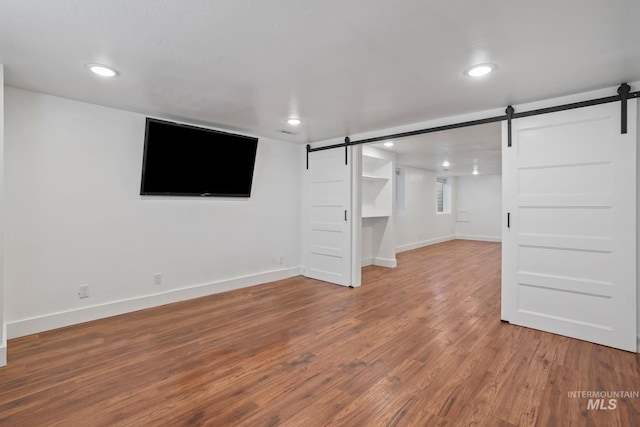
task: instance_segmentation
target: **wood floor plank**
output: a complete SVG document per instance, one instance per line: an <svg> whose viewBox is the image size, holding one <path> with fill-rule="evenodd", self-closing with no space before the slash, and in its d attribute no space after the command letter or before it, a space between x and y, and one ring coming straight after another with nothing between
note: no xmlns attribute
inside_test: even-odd
<svg viewBox="0 0 640 427"><path fill-rule="evenodd" d="M615 410L587 408L589 399L569 396L571 391L640 391L640 357L631 353L500 322L500 243L453 241L398 254L398 267L393 269L371 266L363 269L363 287L352 289L299 277L168 305L15 339L8 342L9 365L0 369L0 426L235 426L506 426L640 426L640 397L617 398Z"/></svg>

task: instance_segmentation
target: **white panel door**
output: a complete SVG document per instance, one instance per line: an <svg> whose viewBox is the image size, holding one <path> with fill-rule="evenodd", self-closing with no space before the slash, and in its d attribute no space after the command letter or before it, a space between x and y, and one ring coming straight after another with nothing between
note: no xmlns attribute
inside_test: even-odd
<svg viewBox="0 0 640 427"><path fill-rule="evenodd" d="M636 100L631 100L628 111L628 134L620 134L620 103L613 103L512 120L512 147L507 147L506 123L503 124L503 204L505 211L503 224L502 317L511 323L635 352L636 343Z"/></svg>
<svg viewBox="0 0 640 427"><path fill-rule="evenodd" d="M351 200L351 159L345 165L345 148L340 148L326 150L309 153L309 167L307 171L307 211L308 218L305 232L304 275L308 277L346 286L351 286L351 263L352 249L351 226L352 221L350 212ZM349 157L351 157L351 148L349 148Z"/></svg>

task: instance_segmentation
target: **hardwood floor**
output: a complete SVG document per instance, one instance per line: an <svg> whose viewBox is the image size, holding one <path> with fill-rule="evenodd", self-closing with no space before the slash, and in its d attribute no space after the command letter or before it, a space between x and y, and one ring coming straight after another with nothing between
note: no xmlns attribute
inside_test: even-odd
<svg viewBox="0 0 640 427"><path fill-rule="evenodd" d="M8 344L9 365L0 369L0 426L170 426L205 425L224 426L640 426L640 397L616 398L616 409L588 409L588 397L570 397L572 391L640 391L640 358L634 354L500 322L500 243L453 241L399 254L397 269L365 267L362 287L355 290L300 277L164 306L12 340Z"/></svg>

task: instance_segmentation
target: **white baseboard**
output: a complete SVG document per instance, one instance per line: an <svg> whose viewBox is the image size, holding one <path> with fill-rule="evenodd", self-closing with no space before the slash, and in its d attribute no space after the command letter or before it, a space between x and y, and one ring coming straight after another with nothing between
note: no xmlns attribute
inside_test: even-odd
<svg viewBox="0 0 640 427"><path fill-rule="evenodd" d="M364 267L372 265L390 268L394 268L397 267L397 259L389 259L372 257L368 257L361 260L361 267Z"/></svg>
<svg viewBox="0 0 640 427"><path fill-rule="evenodd" d="M7 365L7 343L6 339L7 335L7 328L6 323L2 322L1 315L0 318L0 332L0 367Z"/></svg>
<svg viewBox="0 0 640 427"><path fill-rule="evenodd" d="M503 238L499 237L491 236L468 235L460 235L458 234L454 236L456 239L465 240L485 241L490 242L501 242Z"/></svg>
<svg viewBox="0 0 640 427"><path fill-rule="evenodd" d="M167 304L257 285L284 279L302 274L302 267L295 267L265 272L207 284L202 284L155 294L117 301L20 320L7 323L7 338L10 339L81 323L122 314Z"/></svg>
<svg viewBox="0 0 640 427"><path fill-rule="evenodd" d="M395 259L375 258L373 260L373 265L390 268L394 268L397 267L397 260Z"/></svg>
<svg viewBox="0 0 640 427"><path fill-rule="evenodd" d="M398 253L415 249L428 246L435 244L453 240L457 237L453 235L449 235L451 236L446 236L432 239L415 242L416 243L407 244L396 247L396 253Z"/></svg>

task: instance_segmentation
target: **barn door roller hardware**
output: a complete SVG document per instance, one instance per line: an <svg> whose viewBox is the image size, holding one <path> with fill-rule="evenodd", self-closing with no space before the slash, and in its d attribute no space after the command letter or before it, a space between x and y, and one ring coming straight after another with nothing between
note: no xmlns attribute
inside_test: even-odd
<svg viewBox="0 0 640 427"><path fill-rule="evenodd" d="M512 147L512 135L511 128L514 109L510 104L505 110L507 118L508 130L507 129L508 137L508 147Z"/></svg>
<svg viewBox="0 0 640 427"><path fill-rule="evenodd" d="M627 83L623 83L618 89L617 91L620 96L621 104L621 133L626 135L627 131L627 102L629 95L630 91L630 87Z"/></svg>
<svg viewBox="0 0 640 427"><path fill-rule="evenodd" d="M344 141L345 149L345 165L349 164L348 163L348 146L350 145L350 141L351 142L349 137L345 137Z"/></svg>
<svg viewBox="0 0 640 427"><path fill-rule="evenodd" d="M434 127L399 133L356 141L351 141L349 137L345 137L344 143L314 148L307 144L307 170L309 153L319 151L337 148L345 147L345 165L348 157L348 146L379 142L391 139L396 139L430 133L472 126L485 124L507 120L508 124L508 146L511 147L511 121L514 119L585 107L620 101L621 103L621 134L627 134L627 100L640 97L640 91L630 92L630 86L626 83L622 83L617 91L617 95L561 105L522 112L515 112L511 105L506 108L504 115Z"/></svg>
<svg viewBox="0 0 640 427"><path fill-rule="evenodd" d="M627 100L630 98L636 98L640 96L640 91L630 92L630 86L626 83L622 83L617 90L618 95L600 98L567 104L551 107L516 113L511 114L513 119L517 118L526 117L573 109L620 101L621 103L621 134L627 134Z"/></svg>

